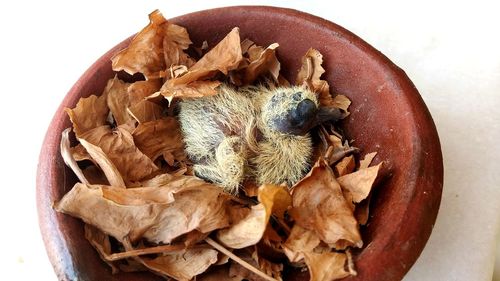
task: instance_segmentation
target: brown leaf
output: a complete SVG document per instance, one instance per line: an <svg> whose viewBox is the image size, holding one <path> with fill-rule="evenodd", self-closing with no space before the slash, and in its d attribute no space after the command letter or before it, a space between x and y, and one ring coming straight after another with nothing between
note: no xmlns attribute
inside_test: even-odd
<svg viewBox="0 0 500 281"><path fill-rule="evenodd" d="M229 276L229 267L227 266L217 266L198 276L197 275L196 281L240 281L243 279L239 277L238 276L232 277Z"/></svg>
<svg viewBox="0 0 500 281"><path fill-rule="evenodd" d="M373 152L365 155L364 159L360 161L360 165L359 169L361 169L368 168L370 165L372 161L377 154L377 152Z"/></svg>
<svg viewBox="0 0 500 281"><path fill-rule="evenodd" d="M166 277L174 278L177 280L187 281L204 272L213 264L217 261L218 252L215 250L207 248L195 248L189 249L175 253L170 253L153 259L145 258L136 258L139 260L148 268L156 273Z"/></svg>
<svg viewBox="0 0 500 281"><path fill-rule="evenodd" d="M192 43L189 37L187 30L183 27L173 24L169 24L167 29L167 33L163 40L164 57L165 61L166 69L176 65L183 65L189 67L193 65L196 62L192 59L184 52L189 46Z"/></svg>
<svg viewBox="0 0 500 281"><path fill-rule="evenodd" d="M151 159L141 152L135 145L132 135L127 127L120 126L113 130L107 126L101 126L85 133L79 139L83 146L84 145L90 154L89 148L82 143L87 142L92 145L100 148L99 156L104 159L108 159L119 172L125 183L141 180L151 175L158 170L158 169ZM99 166L104 170L101 162ZM109 178L111 185L115 185ZM93 157L94 160L99 160Z"/></svg>
<svg viewBox="0 0 500 281"><path fill-rule="evenodd" d="M283 186L272 185L270 184L266 184L259 187L258 194L258 200L266 206L266 208L271 208L272 213L275 214L279 218L283 219L285 211L292 205L292 198L287 188Z"/></svg>
<svg viewBox="0 0 500 281"><path fill-rule="evenodd" d="M282 280L281 276L281 272L283 269L283 265L279 264L273 263L259 256L255 248L249 247L237 252L238 256L243 260L253 266L257 268L266 275L271 278L264 278L256 274L248 269L237 263L233 262L231 263L229 271L229 276L235 278L233 277L238 277L244 280L254 281L273 280Z"/></svg>
<svg viewBox="0 0 500 281"><path fill-rule="evenodd" d="M347 256L343 253L329 252L325 253L321 253L307 252L309 253L304 253L304 257L309 270L310 276L310 281L328 281L340 279L346 277L350 275L349 271L345 271L345 267L347 260Z"/></svg>
<svg viewBox="0 0 500 281"><path fill-rule="evenodd" d="M220 86L221 82L219 81L194 81L187 84L183 84L172 86L170 86L168 82L161 88L161 93L170 103L173 98L194 98L206 96L211 96L217 94L216 88Z"/></svg>
<svg viewBox="0 0 500 281"><path fill-rule="evenodd" d="M302 85L306 86L310 89L318 94L319 102L321 106L333 106L333 99L329 91L329 86L327 81L321 79L322 74L326 71L322 68L323 58L320 52L314 49L310 48L302 58L302 64L297 76L296 81L296 85Z"/></svg>
<svg viewBox="0 0 500 281"><path fill-rule="evenodd" d="M130 115L136 120L140 123L144 123L156 120L161 118L163 114L163 108L159 105L155 103L148 100L142 100L130 106L127 110Z"/></svg>
<svg viewBox="0 0 500 281"><path fill-rule="evenodd" d="M123 70L132 75L136 73L141 73L145 76L147 80L159 78L162 71L174 64L186 63L190 63L190 59L183 52L191 42L186 30L182 27L170 24L157 9L149 15L150 23L136 35L128 47L117 54L112 58L112 67L114 71L119 71Z"/></svg>
<svg viewBox="0 0 500 281"><path fill-rule="evenodd" d="M84 174L76 162L74 158L70 148L69 133L71 130L69 127L62 132L60 147L61 155L65 163L75 174L80 181L80 182L88 184L89 182Z"/></svg>
<svg viewBox="0 0 500 281"><path fill-rule="evenodd" d="M382 162L376 166L371 167L359 170L353 173L342 176L337 179L342 188L349 191L352 195L353 202L358 203L364 199L368 196L377 177L380 168L382 164Z"/></svg>
<svg viewBox="0 0 500 281"><path fill-rule="evenodd" d="M241 45L240 44L239 28L233 28L229 34L223 39L219 43L192 66L186 74L180 77L172 79L168 81L171 86L186 84L195 81L203 80L211 78L219 71L225 74L236 68L242 59Z"/></svg>
<svg viewBox="0 0 500 281"><path fill-rule="evenodd" d="M353 172L355 168L355 163L354 158L351 154L351 156L347 156L343 158L340 162L335 165L335 169L339 177Z"/></svg>
<svg viewBox="0 0 500 281"><path fill-rule="evenodd" d="M126 186L124 181L119 171L103 150L99 147L88 142L84 139L79 139L80 142L92 158L99 166L106 176L106 178L110 184L116 187L121 187L125 188Z"/></svg>
<svg viewBox="0 0 500 281"><path fill-rule="evenodd" d="M175 182L161 187L124 189L110 186L88 185L77 183L55 206L56 210L80 218L85 222L93 225L122 242L127 236L132 241L136 241L142 237L153 243L170 243L173 239L196 229L204 234L217 229L228 226L228 217L226 213L226 198L219 187L198 180L196 184L182 185L189 181L188 177L184 177Z"/></svg>
<svg viewBox="0 0 500 281"><path fill-rule="evenodd" d="M362 242L357 223L352 212L342 194L341 188L335 179L333 172L324 159L320 159L314 166L308 175L295 185L292 192L293 206L290 215L296 220L296 224L306 229L314 231L320 238L323 242L331 244L341 240L346 240L352 245L358 247L362 247Z"/></svg>
<svg viewBox="0 0 500 281"><path fill-rule="evenodd" d="M350 106L351 102L345 95L336 95L333 99L333 104L332 102L333 107L335 107L341 109L346 112L348 112L348 107Z"/></svg>
<svg viewBox="0 0 500 281"><path fill-rule="evenodd" d="M320 244L320 240L316 234L313 231L305 229L301 227L297 224L295 224L292 229L292 230L283 247L284 252L290 261L291 262L300 262L303 258L303 252L311 252Z"/></svg>
<svg viewBox="0 0 500 281"><path fill-rule="evenodd" d="M252 207L250 213L243 219L229 228L221 230L217 232L217 238L221 243L230 248L239 249L253 245L259 242L263 235L270 216L270 210L265 208L264 204L261 203Z"/></svg>
<svg viewBox="0 0 500 281"><path fill-rule="evenodd" d="M220 85L220 81L203 81L211 78L219 72L226 74L231 70L236 69L243 58L242 55L238 28L234 28L229 34L190 68L184 75L169 80L160 88L160 93L170 101L175 97L181 98L186 97L197 97L213 95L217 93L215 89Z"/></svg>
<svg viewBox="0 0 500 281"><path fill-rule="evenodd" d="M117 266L112 262L106 260L106 257L112 254L111 244L109 238L109 236L93 226L85 223L84 229L85 237L96 250L99 254L102 260L108 264L111 268L113 274L117 273L119 270Z"/></svg>
<svg viewBox="0 0 500 281"><path fill-rule="evenodd" d="M138 103L159 90L162 85L161 79L157 79L153 80L143 81L138 81L130 84L127 90L129 97L130 105L134 105Z"/></svg>
<svg viewBox="0 0 500 281"><path fill-rule="evenodd" d="M154 161L159 157L166 153L174 155L182 154L184 150L183 149L184 144L178 121L173 117L167 117L158 120L139 124L133 133L134 142L139 149L141 151L151 159ZM173 165L173 162L168 164Z"/></svg>
<svg viewBox="0 0 500 281"><path fill-rule="evenodd" d="M278 79L280 68L280 64L276 56L275 50L280 44L274 43L268 47L264 50L259 50L259 54L251 56L249 65L245 69L244 80L244 84L250 84L254 82L258 77L265 74L270 73L274 80L274 81L278 81ZM251 53L251 50L248 51Z"/></svg>
<svg viewBox="0 0 500 281"><path fill-rule="evenodd" d="M282 186L268 185L264 185L259 188L258 198L261 203L252 207L250 213L244 218L229 228L218 231L217 236L218 240L228 247L236 249L244 248L258 243L261 239L266 229L270 217L273 211L280 217L283 217L284 212L292 202L289 193Z"/></svg>
<svg viewBox="0 0 500 281"><path fill-rule="evenodd" d="M81 136L85 132L106 124L108 115L109 109L106 102L106 95L102 95L98 97L94 95L85 98L81 98L74 109L65 108L65 110L69 116L73 124L73 130L77 136Z"/></svg>
<svg viewBox="0 0 500 281"><path fill-rule="evenodd" d="M122 81L115 76L114 78L109 80L103 94L107 96L107 103L117 125L126 124L134 119L128 114L127 109L129 103L128 90L129 84Z"/></svg>

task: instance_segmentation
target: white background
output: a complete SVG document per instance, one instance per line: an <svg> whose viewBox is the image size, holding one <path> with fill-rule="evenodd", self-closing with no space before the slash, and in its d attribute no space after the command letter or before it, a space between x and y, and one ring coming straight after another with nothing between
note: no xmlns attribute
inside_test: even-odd
<svg viewBox="0 0 500 281"><path fill-rule="evenodd" d="M441 280L492 280L494 256L500 221L500 151L498 143L500 139L500 8L486 1L442 2L411 1L412 3L343 1L171 1L46 1L0 1L0 117L1 122L0 149L1 192L0 215L0 267L3 280L56 280L45 253L37 224L35 198L35 177L37 161L44 134L55 110L74 82L97 58L113 46L147 24L147 14L159 7L167 18L202 9L240 4L263 4L289 7L308 12L335 22L357 34L382 52L407 72L421 93L433 116L441 138L445 168L445 184L440 212L432 235L422 255L404 281Z"/></svg>

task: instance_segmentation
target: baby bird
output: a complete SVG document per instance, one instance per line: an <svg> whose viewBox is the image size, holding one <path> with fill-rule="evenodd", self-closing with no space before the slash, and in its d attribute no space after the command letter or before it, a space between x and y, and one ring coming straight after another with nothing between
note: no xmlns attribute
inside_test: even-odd
<svg viewBox="0 0 500 281"><path fill-rule="evenodd" d="M180 102L179 118L187 154L194 164L194 173L199 177L222 186L226 192L236 193L240 185L248 176L258 184L286 184L291 186L302 178L309 169L311 163L312 141L308 130L323 122L339 120L342 114L338 109L320 108L316 94L303 87L280 87L272 89L265 86L247 86L236 89L223 83L218 89L218 95L194 99L187 99Z"/></svg>

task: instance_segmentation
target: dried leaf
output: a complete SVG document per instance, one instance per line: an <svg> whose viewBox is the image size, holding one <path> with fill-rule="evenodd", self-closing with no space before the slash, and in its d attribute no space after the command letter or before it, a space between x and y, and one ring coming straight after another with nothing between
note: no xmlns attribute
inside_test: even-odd
<svg viewBox="0 0 500 281"><path fill-rule="evenodd" d="M225 38L190 68L188 72L181 76L169 80L164 84L160 90L161 94L171 101L175 97L197 97L216 94L215 88L219 86L221 82L215 81L199 81L211 78L219 72L226 74L237 67L242 58L239 33L239 28L234 28Z"/></svg>
<svg viewBox="0 0 500 281"><path fill-rule="evenodd" d="M73 157L73 155L71 152L70 148L69 133L71 130L69 127L62 132L60 147L61 155L65 163L75 174L79 180L83 183L88 184L89 182L80 168Z"/></svg>
<svg viewBox="0 0 500 281"><path fill-rule="evenodd" d="M258 275L248 269L240 264L232 262L230 266L229 273L229 277L239 277L240 279L252 281L273 280L282 280L281 276L281 272L283 269L283 265L279 264L273 263L259 256L255 248L247 248L242 250L237 253L240 258L249 264L255 267L260 269L268 278L263 278L263 276Z"/></svg>
<svg viewBox="0 0 500 281"><path fill-rule="evenodd" d="M227 266L218 266L204 273L199 276L197 276L196 281L241 281L241 278L236 276L234 277L230 277L229 274L229 267Z"/></svg>
<svg viewBox="0 0 500 281"><path fill-rule="evenodd" d="M142 100L131 106L126 110L132 117L140 123L144 123L157 120L161 118L163 114L163 108L157 104L148 100Z"/></svg>
<svg viewBox="0 0 500 281"><path fill-rule="evenodd" d="M189 46L192 43L189 37L187 30L183 27L173 24L169 24L167 28L167 33L163 40L164 57L165 61L166 68L169 68L175 65L184 65L188 67L192 66L196 62L192 59L184 52Z"/></svg>
<svg viewBox="0 0 500 281"><path fill-rule="evenodd" d="M371 167L359 170L353 173L342 176L337 179L342 188L349 191L352 195L353 202L358 203L364 199L368 196L377 177L380 168L382 164L382 162L376 166Z"/></svg>
<svg viewBox="0 0 500 281"><path fill-rule="evenodd" d="M360 225L364 225L368 222L369 216L369 210L371 199L371 193L366 199L361 201L360 203L356 205L354 210L354 214Z"/></svg>
<svg viewBox="0 0 500 281"><path fill-rule="evenodd" d="M270 210L265 208L264 204L261 203L252 207L250 213L243 219L229 228L221 230L217 232L217 239L226 246L231 248L238 249L253 245L259 242L264 232L270 216Z"/></svg>
<svg viewBox="0 0 500 281"><path fill-rule="evenodd" d="M187 281L204 272L213 264L217 261L217 256L218 252L216 250L205 248L194 248L192 249L187 249L183 251L175 253L170 253L153 259L143 258L138 258L146 267L160 275L167 277L175 278L177 280Z"/></svg>
<svg viewBox="0 0 500 281"><path fill-rule="evenodd" d="M333 104L332 102L333 107L335 107L341 109L346 112L348 112L348 107L350 106L351 102L345 95L336 95L333 99Z"/></svg>
<svg viewBox="0 0 500 281"><path fill-rule="evenodd" d="M153 243L170 243L173 239L196 229L203 233L207 233L213 230L228 226L228 217L226 213L226 204L227 198L223 196L220 188L198 180L197 184L181 185L191 178L185 177L176 182L161 187L124 189L110 186L88 185L77 183L55 206L56 210L80 218L87 223L91 224L119 240L123 242L126 237L130 237L131 241L135 241L142 237ZM168 194L173 194L174 202L172 198Z"/></svg>
<svg viewBox="0 0 500 281"><path fill-rule="evenodd" d="M104 233L100 230L93 226L85 224L84 229L85 237L96 250L99 254L102 260L106 262L111 268L113 274L117 273L119 270L117 266L113 262L107 261L107 257L112 254L111 245L108 235Z"/></svg>
<svg viewBox="0 0 500 281"><path fill-rule="evenodd" d="M306 229L314 231L320 238L323 242L331 244L341 240L346 240L352 245L358 247L362 247L362 242L357 223L352 212L342 194L341 188L335 179L333 172L324 159L320 159L314 166L308 175L295 185L292 192L293 206L289 213L296 220L296 224Z"/></svg>
<svg viewBox="0 0 500 281"><path fill-rule="evenodd" d="M284 252L290 261L291 262L300 262L303 258L303 252L311 252L320 244L320 240L318 236L312 231L303 228L296 223L293 227L291 232L283 247Z"/></svg>
<svg viewBox="0 0 500 281"><path fill-rule="evenodd" d="M129 98L130 104L134 105L138 103L159 90L162 85L161 79L154 79L156 80L138 81L130 84L127 90Z"/></svg>
<svg viewBox="0 0 500 281"><path fill-rule="evenodd" d="M259 202L263 203L266 208L271 208L272 213L276 215L279 218L283 219L285 211L292 205L292 198L287 188L283 186L279 186L275 185L266 184L259 187L258 194L258 198Z"/></svg>
<svg viewBox="0 0 500 281"><path fill-rule="evenodd" d="M283 217L284 212L292 202L289 193L282 186L268 185L264 185L259 188L258 198L261 203L252 207L250 213L244 218L229 228L218 231L217 236L218 240L228 247L236 249L244 248L258 243L261 239L266 229L270 217L273 211L280 217Z"/></svg>
<svg viewBox="0 0 500 281"><path fill-rule="evenodd" d="M128 47L117 54L112 58L112 67L114 71L119 71L123 70L132 75L136 73L141 73L145 76L147 80L160 78L160 73L173 64L187 63L189 60L182 50L187 48L191 41L190 40L186 30L182 27L170 24L157 9L149 15L150 23L136 35Z"/></svg>
<svg viewBox="0 0 500 281"><path fill-rule="evenodd" d="M141 151L151 159L154 161L163 154L168 153L173 155L176 154L183 154L183 140L178 121L173 117L169 117L158 120L139 124L133 133L134 142L139 149ZM168 164L173 165L173 162Z"/></svg>
<svg viewBox="0 0 500 281"><path fill-rule="evenodd" d="M317 93L320 105L330 107L334 105L333 99L329 91L329 86L327 81L321 80L321 76L325 71L321 64L323 63L323 57L320 52L314 49L310 48L302 58L302 64L296 79L296 85L303 85L308 87L313 91Z"/></svg>
<svg viewBox="0 0 500 281"><path fill-rule="evenodd" d="M372 161L377 154L377 152L373 152L365 155L364 159L360 161L360 165L359 169L364 169L369 167Z"/></svg>
<svg viewBox="0 0 500 281"><path fill-rule="evenodd" d="M270 73L274 80L274 81L278 81L278 79L280 68L280 64L276 56L275 51L276 48L280 46L278 45L280 44L274 43L268 47L264 50L260 51L259 55L254 57L251 56L249 65L245 69L244 80L244 84L250 84L256 80L260 76L265 74ZM251 52L249 49L249 53Z"/></svg>
<svg viewBox="0 0 500 281"><path fill-rule="evenodd" d="M211 96L217 94L216 88L220 86L221 82L219 81L194 81L187 84L183 84L172 86L168 86L168 81L161 90L161 94L170 102L171 102L173 98L194 98L207 96Z"/></svg>
<svg viewBox="0 0 500 281"><path fill-rule="evenodd" d="M99 161L90 152L88 147L82 142L88 143L101 149L97 156L103 159L108 159L119 172L125 183L141 180L155 173L158 169L151 159L141 152L136 146L132 136L127 127L120 126L113 130L107 126L101 126L85 133L79 139L82 144L93 157L94 160ZM111 174L105 173L112 186L116 183L111 181L109 177ZM98 162L101 169L105 169L102 163ZM97 151L95 148L93 152Z"/></svg>
<svg viewBox="0 0 500 281"><path fill-rule="evenodd" d="M122 81L115 76L114 78L109 80L103 94L107 96L107 104L112 114L117 125L125 124L133 120L131 116L127 113L127 108L129 104L128 90L129 84Z"/></svg>
<svg viewBox="0 0 500 281"><path fill-rule="evenodd" d="M309 252L304 254L305 260L309 270L310 276L310 281L328 281L340 279L348 276L351 274L345 270L345 266L347 261L347 256L343 253L330 252L324 253L319 253Z"/></svg>
<svg viewBox="0 0 500 281"><path fill-rule="evenodd" d="M354 158L351 154L351 156L344 157L340 162L335 165L335 169L339 177L353 172L355 168L355 163Z"/></svg>
<svg viewBox="0 0 500 281"><path fill-rule="evenodd" d="M110 184L116 187L126 187L125 183L119 171L113 163L100 147L96 146L89 142L84 139L78 139L82 145L87 151L92 158L99 166L106 176L107 179Z"/></svg>
<svg viewBox="0 0 500 281"><path fill-rule="evenodd" d="M98 97L94 95L85 98L81 98L74 109L65 108L65 110L69 116L73 124L73 130L78 138L84 133L88 131L98 127L106 124L108 115L109 109L106 102L106 95L102 95Z"/></svg>

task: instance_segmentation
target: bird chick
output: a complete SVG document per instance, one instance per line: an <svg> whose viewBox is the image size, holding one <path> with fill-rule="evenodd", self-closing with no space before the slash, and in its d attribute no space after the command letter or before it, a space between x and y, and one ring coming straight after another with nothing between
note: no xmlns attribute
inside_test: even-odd
<svg viewBox="0 0 500 281"><path fill-rule="evenodd" d="M311 128L325 121L337 121L342 115L338 109L320 108L316 94L303 87L282 87L270 89L264 86L247 86L236 89L223 83L218 89L218 95L194 99L187 99L180 102L179 118L187 154L194 164L194 174L206 180L221 185L227 192L236 193L240 185L247 177L251 177L257 184L279 184L286 183L291 186L303 177L310 167L312 148L312 141L308 132Z"/></svg>

